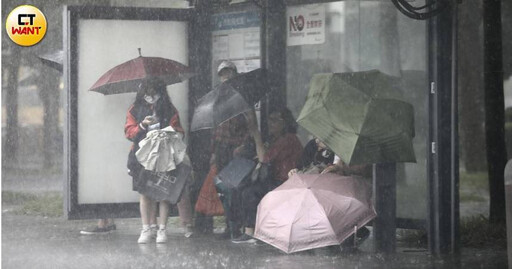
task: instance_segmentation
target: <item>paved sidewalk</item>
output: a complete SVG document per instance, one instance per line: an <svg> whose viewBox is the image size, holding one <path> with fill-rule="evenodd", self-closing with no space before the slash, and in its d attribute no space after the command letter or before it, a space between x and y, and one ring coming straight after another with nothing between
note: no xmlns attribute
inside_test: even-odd
<svg viewBox="0 0 512 269"><path fill-rule="evenodd" d="M461 255L446 259L433 259L426 250L407 246L400 242L396 253L388 256L372 252L372 240L371 236L360 248L360 252L349 254L342 254L325 249L306 251L288 255L273 247L263 243L243 245L217 239L213 236L197 236L188 239L183 236L184 231L179 227L169 226L169 242L165 244L154 244L141 245L136 243L140 229L140 219L116 219L117 230L111 234L91 236L80 235L79 230L95 224L95 220L68 221L62 218L47 218L39 216L16 215L13 210L17 205L3 205L2 222L2 268L49 268L53 269L66 268L88 268L94 269L103 268L287 268L437 268L507 268L506 250L488 250L463 249ZM62 179L60 175L43 175L35 173L17 173L3 170L2 175L2 190L38 193L62 191Z"/></svg>
<svg viewBox="0 0 512 269"><path fill-rule="evenodd" d="M139 219L125 219L117 220L117 231L107 235L84 236L79 234L80 229L94 224L94 221L70 221L59 218L47 218L36 216L17 215L5 212L2 216L2 268L78 268L221 268L428 268L507 268L506 251L480 250L463 250L459 259L442 260L434 259L424 250L400 246L395 254L388 256L371 252L371 238L365 242L358 253L345 255L331 252L327 249L320 249L287 255L273 247L265 244L234 244L225 240L219 240L212 236L198 236L186 239L181 228L171 227L169 232L170 236L167 244L153 244L141 245L136 243L140 227Z"/></svg>

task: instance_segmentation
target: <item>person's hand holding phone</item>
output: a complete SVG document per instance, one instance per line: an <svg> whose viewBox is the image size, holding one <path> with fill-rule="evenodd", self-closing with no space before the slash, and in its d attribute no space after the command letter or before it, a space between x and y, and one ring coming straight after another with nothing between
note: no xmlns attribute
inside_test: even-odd
<svg viewBox="0 0 512 269"><path fill-rule="evenodd" d="M142 122L143 125L147 127L148 126L152 125L158 122L156 118L157 117L151 116L146 116Z"/></svg>

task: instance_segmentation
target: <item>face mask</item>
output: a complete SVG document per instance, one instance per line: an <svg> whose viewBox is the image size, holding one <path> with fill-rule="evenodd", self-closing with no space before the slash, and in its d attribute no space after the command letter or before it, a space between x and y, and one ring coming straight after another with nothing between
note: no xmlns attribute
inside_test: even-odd
<svg viewBox="0 0 512 269"><path fill-rule="evenodd" d="M160 95L158 94L153 95L155 96L148 95L144 95L144 99L147 103L151 104L155 104L160 97Z"/></svg>
<svg viewBox="0 0 512 269"><path fill-rule="evenodd" d="M331 156L331 152L328 150L323 150L321 153L322 157L327 158L329 158Z"/></svg>

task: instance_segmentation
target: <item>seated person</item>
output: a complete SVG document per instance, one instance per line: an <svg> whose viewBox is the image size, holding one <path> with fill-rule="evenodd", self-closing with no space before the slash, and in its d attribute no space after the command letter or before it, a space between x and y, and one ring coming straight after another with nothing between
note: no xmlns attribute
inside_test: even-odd
<svg viewBox="0 0 512 269"><path fill-rule="evenodd" d="M330 172L346 176L354 175L358 175L364 178L372 178L372 166L367 164L359 165L347 165L331 150L321 141L317 138L316 138L309 141L305 147L301 157L297 163L297 167L289 171L289 177L298 172L309 173L326 173Z"/></svg>
<svg viewBox="0 0 512 269"><path fill-rule="evenodd" d="M325 173L330 172L345 176L356 175L360 176L364 178L370 178L373 176L372 165L370 164L352 165L348 165L343 162L339 157L335 155L334 160L334 164L330 166L329 166L322 171L322 173Z"/></svg>
<svg viewBox="0 0 512 269"><path fill-rule="evenodd" d="M358 175L364 178L372 178L372 165L347 165L326 146L323 142L317 138L309 141L305 148L296 168L289 171L288 175L290 177L297 173L335 173L345 176ZM365 226L357 230L357 235L355 239L353 234L342 243L343 251L352 250L354 246L361 244L366 239L370 236L370 232Z"/></svg>
<svg viewBox="0 0 512 269"><path fill-rule="evenodd" d="M265 179L259 178L241 190L240 191L239 201L240 211L242 214L242 221L245 228L245 233L241 236L232 240L233 243L249 243L257 241L253 237L257 211L257 207L264 195L278 186L283 182L288 179L288 171L295 167L302 153L302 145L296 135L297 125L293 116L290 110L286 108L275 109L269 114L268 121L269 138L268 147L265 147L258 129L254 110L246 114L250 133L254 139L257 157L259 162L257 168L260 172L260 176L264 175L263 171L266 170L268 174Z"/></svg>
<svg viewBox="0 0 512 269"><path fill-rule="evenodd" d="M288 176L290 177L298 172L307 173L319 173L323 171L326 167L333 165L335 159L335 155L333 151L326 147L326 145L317 138L314 138L307 143L305 147L302 155L297 164L296 168L289 171Z"/></svg>
<svg viewBox="0 0 512 269"><path fill-rule="evenodd" d="M348 165L343 162L338 156L335 156L334 164L324 169L321 173L335 173L340 175L347 176L355 175L360 176L365 179L371 179L373 175L372 174L372 164L352 165ZM352 251L365 240L369 237L370 233L369 229L363 226L357 230L356 236L352 235L343 241L341 245L344 251Z"/></svg>

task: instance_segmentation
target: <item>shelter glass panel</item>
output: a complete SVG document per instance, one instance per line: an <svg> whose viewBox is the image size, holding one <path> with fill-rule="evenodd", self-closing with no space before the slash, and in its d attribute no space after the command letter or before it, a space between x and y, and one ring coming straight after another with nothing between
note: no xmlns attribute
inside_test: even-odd
<svg viewBox="0 0 512 269"><path fill-rule="evenodd" d="M287 105L297 118L305 102L313 75L319 73L338 73L363 71L376 69L383 73L400 78L400 86L404 99L414 106L414 116L415 136L412 141L417 163L397 163L397 218L426 219L427 212L427 162L428 109L427 54L427 22L413 20L402 15L390 1L340 1L287 7ZM298 134L304 144L312 137L309 132L301 128Z"/></svg>

